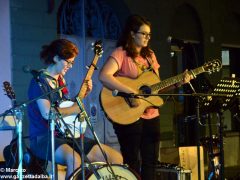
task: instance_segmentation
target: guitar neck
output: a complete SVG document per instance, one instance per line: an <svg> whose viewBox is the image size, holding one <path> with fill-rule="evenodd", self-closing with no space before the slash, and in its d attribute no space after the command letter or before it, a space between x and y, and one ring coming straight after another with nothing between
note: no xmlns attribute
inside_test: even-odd
<svg viewBox="0 0 240 180"><path fill-rule="evenodd" d="M99 58L99 57L96 53L94 57L94 58L91 64L88 69L87 73L84 79L79 92L77 96L79 97L77 98L83 99L83 98L85 95L87 91L88 86L87 86L85 82L88 80L90 80L93 74L96 67L97 62Z"/></svg>
<svg viewBox="0 0 240 180"><path fill-rule="evenodd" d="M175 76L164 80L158 83L152 85L151 88L154 92L164 89L170 86L182 81L183 79L183 73L180 74ZM193 76L195 79L196 75L200 74L206 71L204 70L203 66L202 66L200 67L199 67L190 71L188 71L189 76L190 75L194 75Z"/></svg>

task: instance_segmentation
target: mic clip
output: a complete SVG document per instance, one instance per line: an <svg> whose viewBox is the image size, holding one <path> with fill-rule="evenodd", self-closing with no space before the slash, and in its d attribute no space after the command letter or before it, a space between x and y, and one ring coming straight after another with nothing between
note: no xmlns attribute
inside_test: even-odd
<svg viewBox="0 0 240 180"><path fill-rule="evenodd" d="M31 73L34 78L35 79L39 81L41 75L41 71L33 70L32 69Z"/></svg>
<svg viewBox="0 0 240 180"><path fill-rule="evenodd" d="M128 93L128 97L124 97L127 98L138 98L138 96L137 96L133 93Z"/></svg>
<svg viewBox="0 0 240 180"><path fill-rule="evenodd" d="M112 90L112 94L114 97L118 96L126 98L136 98L139 97L134 94L135 93L131 93L119 92L118 90L114 90L113 92Z"/></svg>
<svg viewBox="0 0 240 180"><path fill-rule="evenodd" d="M135 107L134 106L132 101L134 100L130 98L132 97L124 97L125 102L131 107ZM135 98L134 95L133 98Z"/></svg>

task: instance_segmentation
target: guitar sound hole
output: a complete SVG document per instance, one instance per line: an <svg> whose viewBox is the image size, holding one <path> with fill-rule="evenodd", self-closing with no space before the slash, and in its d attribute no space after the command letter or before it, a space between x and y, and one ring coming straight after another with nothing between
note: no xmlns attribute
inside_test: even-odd
<svg viewBox="0 0 240 180"><path fill-rule="evenodd" d="M141 86L140 91L142 94L151 94L152 92L151 88L145 85L143 86ZM144 96L145 98L150 96L147 95Z"/></svg>

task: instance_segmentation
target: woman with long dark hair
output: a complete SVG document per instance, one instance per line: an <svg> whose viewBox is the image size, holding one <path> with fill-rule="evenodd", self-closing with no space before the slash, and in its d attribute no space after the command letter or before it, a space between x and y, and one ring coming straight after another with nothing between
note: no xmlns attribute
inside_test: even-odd
<svg viewBox="0 0 240 180"><path fill-rule="evenodd" d="M124 29L120 38L117 43L117 48L112 53L103 67L100 74L99 78L103 85L109 89L121 92L138 94L140 93L139 89L135 89L129 84L122 83L117 77L125 77L131 79L138 79L145 71L151 71L157 76L160 82L159 73L159 64L153 50L149 46L149 41L151 38L151 23L144 17L137 15L133 15L128 18ZM119 141L121 150L123 156L124 162L137 172L141 174L142 179L147 180L154 180L154 167L158 161L159 153L160 131L159 109L156 107L148 107L141 116L134 123L128 124L115 123L113 119L113 126ZM129 97L127 101L133 109L137 107L141 106L141 100ZM183 81L168 88L168 89L177 87L189 81L191 77L186 73L184 73ZM126 120L131 115L129 114L124 114L122 115ZM149 81L147 78L143 84Z"/></svg>

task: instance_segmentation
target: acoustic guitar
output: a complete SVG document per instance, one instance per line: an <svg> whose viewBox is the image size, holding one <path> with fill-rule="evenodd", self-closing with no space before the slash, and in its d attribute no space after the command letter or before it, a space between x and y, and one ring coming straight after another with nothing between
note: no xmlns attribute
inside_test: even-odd
<svg viewBox="0 0 240 180"><path fill-rule="evenodd" d="M113 91L103 86L100 96L101 103L104 110L109 119L114 122L120 124L125 125L133 123L137 121L143 113L145 109L151 106L160 107L164 104L162 97L157 96L149 96L139 97L141 105L137 107L132 107L129 103L126 98L121 97L117 96L113 96L112 92ZM162 81L160 81L158 76L152 71L148 71L142 73L139 77L135 79L131 79L126 77L116 77L120 82L132 88L139 92L139 94L158 94L159 91L164 89L181 81L183 77L183 73L173 77L167 79ZM187 72L195 77L200 73L209 72L209 73L220 70L222 66L220 60L214 60L204 64L203 66L202 66Z"/></svg>

